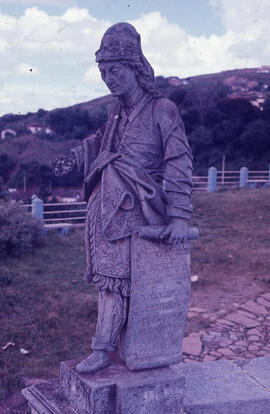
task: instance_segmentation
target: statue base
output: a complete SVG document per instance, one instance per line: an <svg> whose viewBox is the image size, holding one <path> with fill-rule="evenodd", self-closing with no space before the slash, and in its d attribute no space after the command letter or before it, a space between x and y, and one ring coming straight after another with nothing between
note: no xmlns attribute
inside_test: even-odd
<svg viewBox="0 0 270 414"><path fill-rule="evenodd" d="M78 360L74 361L62 362L60 366L60 382L55 380L33 386L24 390L23 394L28 401L33 414L76 414L129 414L133 413L140 414L178 414L183 412L184 374L178 372L171 367L135 372L129 371L117 355L113 354L111 364L95 374L79 374L74 370Z"/></svg>
<svg viewBox="0 0 270 414"><path fill-rule="evenodd" d="M270 414L270 380L269 376L270 364L270 357L257 358L234 361L221 360L217 361L197 363L181 363L170 368L147 370L136 372L131 372L116 358L113 363L102 371L93 375L78 375L74 370L75 364L79 361L65 362L61 364L61 379L47 382L32 386L22 391L30 406L33 414L105 414L109 413L116 414L153 414L213 414ZM185 377L184 410L182 409L184 377Z"/></svg>

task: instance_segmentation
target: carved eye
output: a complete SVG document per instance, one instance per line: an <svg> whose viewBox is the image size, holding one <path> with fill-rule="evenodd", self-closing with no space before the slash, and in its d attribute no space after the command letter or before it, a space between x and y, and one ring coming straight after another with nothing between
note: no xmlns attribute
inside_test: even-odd
<svg viewBox="0 0 270 414"><path fill-rule="evenodd" d="M114 68L113 67L112 72L114 74L118 74L120 70L120 68L116 68L118 67Z"/></svg>

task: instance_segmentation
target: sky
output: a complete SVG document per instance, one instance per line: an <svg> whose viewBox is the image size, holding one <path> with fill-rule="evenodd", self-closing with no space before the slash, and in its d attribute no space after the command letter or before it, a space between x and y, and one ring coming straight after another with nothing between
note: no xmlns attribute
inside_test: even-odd
<svg viewBox="0 0 270 414"><path fill-rule="evenodd" d="M95 60L95 52L99 47L102 35L109 26L120 21L127 21L133 24L141 35L143 52L151 63L157 76L177 76L181 78L237 68L256 67L270 64L270 0L32 0L0 0L0 114L34 112L41 108L48 110L87 101L108 93L106 86L102 84Z"/></svg>

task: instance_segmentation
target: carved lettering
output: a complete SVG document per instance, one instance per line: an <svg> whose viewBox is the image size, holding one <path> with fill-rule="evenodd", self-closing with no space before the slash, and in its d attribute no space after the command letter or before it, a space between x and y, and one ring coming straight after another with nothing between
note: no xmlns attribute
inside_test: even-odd
<svg viewBox="0 0 270 414"><path fill-rule="evenodd" d="M136 369L143 368L146 360L156 366L173 363L180 359L181 345L183 337L189 299L190 280L189 259L189 246L165 245L158 241L143 240L134 235L132 242L133 255L132 260L132 268L131 299L128 324L125 340L125 358L128 366L136 363ZM187 254L178 254L184 250Z"/></svg>

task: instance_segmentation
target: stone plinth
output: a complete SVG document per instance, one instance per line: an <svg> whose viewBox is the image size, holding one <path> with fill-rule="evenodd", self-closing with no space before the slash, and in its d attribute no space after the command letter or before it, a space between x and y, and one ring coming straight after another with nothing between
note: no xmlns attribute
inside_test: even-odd
<svg viewBox="0 0 270 414"><path fill-rule="evenodd" d="M176 414L180 413L183 406L184 378L183 375L178 373L171 368L165 368L135 372L129 371L120 359L113 354L113 360L111 364L96 374L80 375L75 371L75 366L79 361L71 361L61 363L60 372L60 382L63 393L72 407L76 410L78 414L129 414L133 413L140 414Z"/></svg>
<svg viewBox="0 0 270 414"><path fill-rule="evenodd" d="M200 363L178 364L174 368L185 375L184 410L185 414L270 414L270 357L259 358L234 361L229 361L223 360L211 362Z"/></svg>
<svg viewBox="0 0 270 414"><path fill-rule="evenodd" d="M185 376L184 409L184 414L270 414L270 408L270 357L257 358L235 361L229 361L223 360L204 363L189 363L176 365L172 369L168 368L135 372L130 372L118 361L113 362L110 367L106 367L103 371L94 375L78 375L74 370L75 362L63 362L61 368L61 384L66 396L61 391L59 381L51 381L33 386L23 390L23 394L32 408L32 414L105 414L109 413L118 414L153 414L182 414L183 376Z"/></svg>
<svg viewBox="0 0 270 414"><path fill-rule="evenodd" d="M68 401L63 395L60 390L59 380L53 380L44 382L27 388L21 391L23 395L26 399L31 409L31 414L76 414L70 406Z"/></svg>

